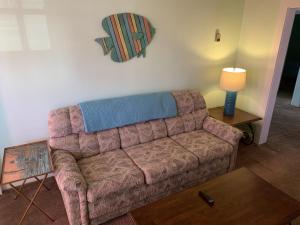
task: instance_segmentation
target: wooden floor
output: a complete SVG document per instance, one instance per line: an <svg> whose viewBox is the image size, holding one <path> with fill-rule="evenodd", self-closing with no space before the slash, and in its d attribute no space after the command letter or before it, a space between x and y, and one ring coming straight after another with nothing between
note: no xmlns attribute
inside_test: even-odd
<svg viewBox="0 0 300 225"><path fill-rule="evenodd" d="M267 181L296 199L300 200L300 109L288 106L289 101L285 98L280 98L277 102L271 129L269 143L258 147L254 145L248 146L241 145L238 154L238 167L246 167ZM52 223L39 212L35 209L31 209L28 216L23 225L67 225L68 223L62 200L58 189L53 178L47 179L47 185L51 187L51 191L42 190L38 199L38 203L56 219L55 223ZM17 200L13 200L14 194L12 191L7 191L0 198L0 225L12 225L16 224L25 206L24 202L21 198ZM37 184L30 184L25 187L28 194L33 194L32 188L35 188ZM295 221L293 221L293 225L300 225L300 217Z"/></svg>
<svg viewBox="0 0 300 225"><path fill-rule="evenodd" d="M248 168L267 181L291 196L300 201L300 108L297 108L290 105L290 96L281 93L277 98L269 135L268 143L260 146L240 146L238 158L238 168L243 166ZM293 225L300 225L300 217L297 220L293 222Z"/></svg>

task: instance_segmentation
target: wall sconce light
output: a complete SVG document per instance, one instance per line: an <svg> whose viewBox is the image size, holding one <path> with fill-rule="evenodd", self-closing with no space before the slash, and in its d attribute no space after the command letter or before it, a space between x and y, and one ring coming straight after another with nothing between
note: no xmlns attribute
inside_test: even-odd
<svg viewBox="0 0 300 225"><path fill-rule="evenodd" d="M215 36L215 42L220 42L221 40L221 34L219 29L216 29Z"/></svg>

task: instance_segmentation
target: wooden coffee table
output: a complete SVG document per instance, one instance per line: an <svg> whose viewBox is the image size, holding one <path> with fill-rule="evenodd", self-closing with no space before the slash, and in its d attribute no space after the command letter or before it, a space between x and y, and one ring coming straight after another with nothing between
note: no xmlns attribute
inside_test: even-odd
<svg viewBox="0 0 300 225"><path fill-rule="evenodd" d="M300 203L254 174L245 168L241 168L232 172L214 179L205 183L170 196L135 210L130 213L130 215L137 225L285 225L289 223L300 215ZM204 191L212 197L215 201L215 205L211 207L197 195L200 190Z"/></svg>

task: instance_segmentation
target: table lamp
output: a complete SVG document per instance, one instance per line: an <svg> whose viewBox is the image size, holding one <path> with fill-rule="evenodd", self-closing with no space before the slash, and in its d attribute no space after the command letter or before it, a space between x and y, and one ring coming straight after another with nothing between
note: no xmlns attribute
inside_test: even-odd
<svg viewBox="0 0 300 225"><path fill-rule="evenodd" d="M235 111L235 107L237 95L237 91L239 91L243 89L245 85L246 81L246 71L245 69L237 68L223 68L222 73L220 81L220 87L224 90L226 91L226 96L224 108L224 115L227 116L233 116Z"/></svg>

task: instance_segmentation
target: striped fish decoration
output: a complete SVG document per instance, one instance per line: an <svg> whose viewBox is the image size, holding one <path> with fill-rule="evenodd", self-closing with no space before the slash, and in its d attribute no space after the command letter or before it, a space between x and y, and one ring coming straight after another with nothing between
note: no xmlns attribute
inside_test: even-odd
<svg viewBox="0 0 300 225"><path fill-rule="evenodd" d="M129 60L136 56L140 57L141 55L146 56L146 48L153 38L155 34L155 29L145 17L131 13L123 13L119 14L115 14L107 17L102 20L102 26L109 36L109 37L100 38L96 38L95 41L101 45L106 56L111 50L111 57L113 61L118 62L124 62Z"/></svg>

